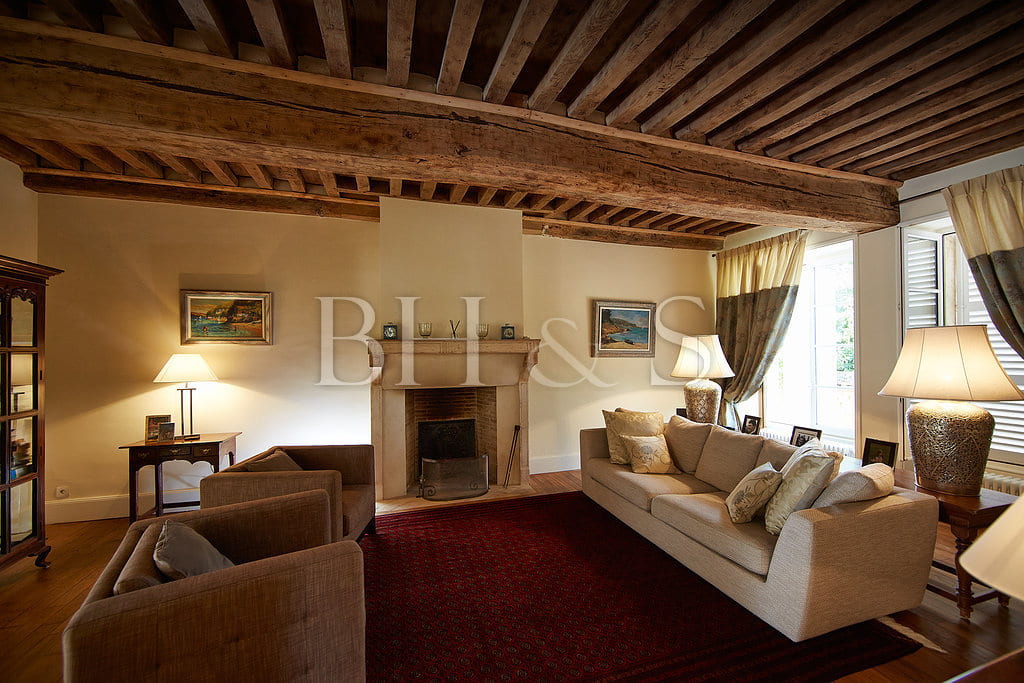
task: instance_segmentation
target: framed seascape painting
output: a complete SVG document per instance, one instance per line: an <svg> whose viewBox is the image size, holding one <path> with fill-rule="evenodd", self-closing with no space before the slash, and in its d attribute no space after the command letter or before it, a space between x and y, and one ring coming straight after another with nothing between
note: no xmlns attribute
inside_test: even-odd
<svg viewBox="0 0 1024 683"><path fill-rule="evenodd" d="M655 345L654 320L655 303L595 300L593 304L591 356L596 357L653 357Z"/></svg>
<svg viewBox="0 0 1024 683"><path fill-rule="evenodd" d="M180 294L181 318L181 344L212 343L259 344L272 344L272 295L268 292L237 292L182 290Z"/></svg>

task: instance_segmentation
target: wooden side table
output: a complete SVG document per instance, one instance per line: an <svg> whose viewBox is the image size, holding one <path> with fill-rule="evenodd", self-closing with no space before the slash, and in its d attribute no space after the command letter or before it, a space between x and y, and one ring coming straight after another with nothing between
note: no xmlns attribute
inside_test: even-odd
<svg viewBox="0 0 1024 683"><path fill-rule="evenodd" d="M156 516L162 515L165 509L197 505L199 501L189 501L173 503L164 503L162 468L163 463L174 460L184 460L192 463L201 462L209 462L214 472L220 471L220 462L226 455L229 465L233 465L235 461L236 439L242 432L202 434L198 440L185 441L181 440L157 442L153 441L140 441L118 447L128 450L130 491L130 523L140 518L137 509L138 487L137 477L139 469L150 464L154 467L155 493L155 504L154 511Z"/></svg>
<svg viewBox="0 0 1024 683"><path fill-rule="evenodd" d="M895 485L930 495L936 498L939 504L939 521L949 525L955 540L955 567L933 559L933 566L957 576L957 589L955 593L929 583L927 589L957 603L962 619L970 620L974 605L997 597L1002 606L1008 605L1009 597L993 589L978 595L973 594L973 582L988 586L972 577L960 566L960 556L982 532L996 520L1000 514L1016 501L1016 496L982 488L980 496L959 496L932 491L916 485L913 471L895 470Z"/></svg>

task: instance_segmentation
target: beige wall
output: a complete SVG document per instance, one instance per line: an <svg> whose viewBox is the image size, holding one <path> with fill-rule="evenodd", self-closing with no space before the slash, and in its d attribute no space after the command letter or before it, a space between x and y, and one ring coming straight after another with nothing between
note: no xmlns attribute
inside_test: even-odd
<svg viewBox="0 0 1024 683"><path fill-rule="evenodd" d="M223 381L201 385L195 393L196 429L204 432L240 431L239 452L244 458L276 443L369 443L369 404L366 386L320 386L320 296L353 296L375 301L379 293L377 224L334 219L220 210L163 204L41 195L39 205L39 259L67 271L52 281L48 299L47 456L47 498L59 484L71 487L71 499L49 503L50 521L122 515L127 511L128 482L125 452L116 447L142 438L145 415L170 412L178 423L178 393L171 384L154 384L152 380L172 352L200 352ZM274 294L274 345L268 346L223 344L179 345L179 289L270 291ZM334 344L338 378L359 380L367 374L366 347L353 341ZM164 468L166 490L194 487L207 466L173 463ZM354 334L362 320L357 306L336 304L335 334Z"/></svg>
<svg viewBox="0 0 1024 683"><path fill-rule="evenodd" d="M25 188L22 181L22 173L19 167L4 159L0 159L0 206L4 215L0 221L0 255L7 256L33 262L38 261L37 248L37 193Z"/></svg>
<svg viewBox="0 0 1024 683"><path fill-rule="evenodd" d="M663 338L657 339L654 363L649 359L590 358L591 304L594 299L660 302L675 296L691 296L703 302L705 310L688 301L675 301L664 306L662 321L673 332L688 334L714 333L713 260L709 252L626 246L534 236L523 237L525 329L528 336L543 339L539 362L533 373L530 386L531 473L579 468L579 429L604 425L600 410L620 407L661 411L668 417L682 402L682 385L669 376L679 348L678 344ZM550 344L559 344L571 360L564 359Z"/></svg>

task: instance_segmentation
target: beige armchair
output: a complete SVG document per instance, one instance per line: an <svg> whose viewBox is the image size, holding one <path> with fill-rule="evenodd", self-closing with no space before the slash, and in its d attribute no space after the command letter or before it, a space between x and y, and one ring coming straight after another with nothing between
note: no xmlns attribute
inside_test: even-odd
<svg viewBox="0 0 1024 683"><path fill-rule="evenodd" d="M331 540L357 540L365 533L375 533L375 501L374 454L372 445L317 445L313 446L274 446L259 454L217 473L204 477L200 485L201 508L207 508L282 495L302 491L321 489L327 491L331 504ZM266 458L279 448L283 450L301 467L303 471L271 471L251 472L247 470L247 464Z"/></svg>
<svg viewBox="0 0 1024 683"><path fill-rule="evenodd" d="M352 541L330 543L330 504L324 491L313 491L276 498L174 515L173 519L194 528L237 566L114 595L114 586L147 527L164 522L164 517L135 522L63 633L64 682L169 681L361 681L365 679L365 614L361 549Z"/></svg>

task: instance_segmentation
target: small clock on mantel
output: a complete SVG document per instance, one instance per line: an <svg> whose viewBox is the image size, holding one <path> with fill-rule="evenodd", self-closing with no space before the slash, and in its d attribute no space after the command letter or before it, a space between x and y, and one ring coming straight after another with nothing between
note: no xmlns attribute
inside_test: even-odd
<svg viewBox="0 0 1024 683"><path fill-rule="evenodd" d="M398 340L398 326L392 322L387 322L382 327L382 332L384 340Z"/></svg>

